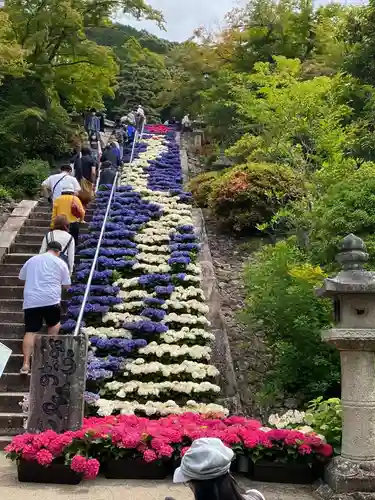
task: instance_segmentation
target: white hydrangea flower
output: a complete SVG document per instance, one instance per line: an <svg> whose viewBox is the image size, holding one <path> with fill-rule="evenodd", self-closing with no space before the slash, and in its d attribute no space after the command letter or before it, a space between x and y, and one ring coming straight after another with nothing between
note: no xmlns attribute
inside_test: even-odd
<svg viewBox="0 0 375 500"><path fill-rule="evenodd" d="M168 355L172 357L177 357L188 356L193 359L205 359L209 360L211 353L211 348L207 346L190 346L182 345L182 346L166 344L159 344L154 341L146 346L139 349L139 354L144 355L156 355L157 357L161 357L165 355Z"/></svg>
<svg viewBox="0 0 375 500"><path fill-rule="evenodd" d="M131 415L142 410L147 416L157 415L164 416L172 414L176 414L176 415L188 412L204 414L216 413L227 417L229 411L221 405L211 403L209 404L199 403L192 400L188 401L185 406L180 406L174 401L170 400L166 402L149 401L145 404L141 404L136 401L130 401L108 400L101 398L94 403L98 410L98 414L101 416L108 416L117 411L125 415Z"/></svg>
<svg viewBox="0 0 375 500"><path fill-rule="evenodd" d="M90 337L91 336L95 336L105 338L118 338L131 339L132 335L130 331L122 328L106 327L96 327L98 328L90 327L82 328L83 333Z"/></svg>
<svg viewBox="0 0 375 500"><path fill-rule="evenodd" d="M207 381L203 382L167 381L159 382L143 382L134 380L125 383L111 382L105 384L103 392L115 392L117 397L121 399L126 399L127 394L135 393L142 397L155 396L160 396L161 394L171 392L171 391L189 395L193 393L204 393L209 392L220 393L220 387Z"/></svg>

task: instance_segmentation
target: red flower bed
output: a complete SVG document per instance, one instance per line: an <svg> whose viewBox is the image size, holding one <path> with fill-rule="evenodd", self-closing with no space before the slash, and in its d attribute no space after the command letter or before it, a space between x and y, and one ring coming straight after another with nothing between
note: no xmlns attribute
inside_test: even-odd
<svg viewBox="0 0 375 500"><path fill-rule="evenodd" d="M314 433L306 434L293 430L265 430L260 422L242 417L215 418L189 413L181 415L172 415L156 420L151 420L133 415L112 416L101 418L85 418L82 429L58 434L52 431L47 431L40 434L25 434L16 436L6 450L8 458L15 460L21 458L28 461L35 461L44 467L61 460L74 471L83 474L86 479L94 479L99 471L99 458L103 465L111 460L123 458L139 459L148 462L176 460L182 456L194 440L203 437L218 437L237 454L246 455L255 462L263 458L276 461L294 461L306 463L312 463L317 460L324 461L332 455L332 447L324 442Z"/></svg>
<svg viewBox="0 0 375 500"><path fill-rule="evenodd" d="M156 134L160 135L165 134L171 131L171 130L168 126L162 125L146 125L145 128L145 132L151 134Z"/></svg>

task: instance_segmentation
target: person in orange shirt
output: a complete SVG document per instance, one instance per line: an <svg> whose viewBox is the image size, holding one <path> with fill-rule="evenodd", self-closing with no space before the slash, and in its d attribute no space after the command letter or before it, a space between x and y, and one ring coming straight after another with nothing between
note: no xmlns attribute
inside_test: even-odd
<svg viewBox="0 0 375 500"><path fill-rule="evenodd" d="M61 195L54 201L53 205L51 227L54 228L54 222L56 217L60 215L64 215L67 217L69 224L69 232L73 237L75 241L75 245L79 244L78 243L79 229L80 223L84 220L85 212L81 200L70 191L63 191Z"/></svg>

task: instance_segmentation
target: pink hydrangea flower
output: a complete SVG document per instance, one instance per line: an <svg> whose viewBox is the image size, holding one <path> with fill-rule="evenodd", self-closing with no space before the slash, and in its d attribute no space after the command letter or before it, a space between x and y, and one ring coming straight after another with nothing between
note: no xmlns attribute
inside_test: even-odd
<svg viewBox="0 0 375 500"><path fill-rule="evenodd" d="M75 455L72 459L70 467L72 470L78 473L84 473L86 469L87 459L84 457L80 455Z"/></svg>
<svg viewBox="0 0 375 500"><path fill-rule="evenodd" d="M170 445L166 444L164 444L159 448L158 453L160 457L165 457L170 458L172 455L174 450L173 449Z"/></svg>
<svg viewBox="0 0 375 500"><path fill-rule="evenodd" d="M148 449L143 454L143 458L145 462L149 463L153 462L157 460L157 456L154 450Z"/></svg>
<svg viewBox="0 0 375 500"><path fill-rule="evenodd" d="M303 444L298 447L298 452L302 455L308 455L312 453L312 449L309 445L305 444Z"/></svg>
<svg viewBox="0 0 375 500"><path fill-rule="evenodd" d="M36 460L36 454L39 450L36 449L31 445L28 444L24 446L22 450L22 458L28 461Z"/></svg>
<svg viewBox="0 0 375 500"><path fill-rule="evenodd" d="M51 464L54 458L51 452L45 449L42 449L36 453L36 459L39 464L43 466L46 466Z"/></svg>
<svg viewBox="0 0 375 500"><path fill-rule="evenodd" d="M96 478L99 472L100 466L100 464L98 460L94 459L88 459L84 470L84 478L87 479L91 480Z"/></svg>

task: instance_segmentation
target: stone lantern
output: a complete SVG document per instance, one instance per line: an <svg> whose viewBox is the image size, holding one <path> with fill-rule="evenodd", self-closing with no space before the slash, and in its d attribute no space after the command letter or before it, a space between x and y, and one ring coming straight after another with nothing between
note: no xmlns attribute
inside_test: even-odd
<svg viewBox="0 0 375 500"><path fill-rule="evenodd" d="M364 265L369 260L364 241L350 233L342 242L340 252L336 258L343 267L336 277L325 279L323 287L316 292L320 297L332 297L334 302L334 327L322 333L323 341L333 344L340 350L341 368L342 416L343 420L342 435L342 456L335 457L327 467L325 477L326 484L317 489L317 493L326 498L341 500L348 499L375 499L375 273L365 270Z"/></svg>

